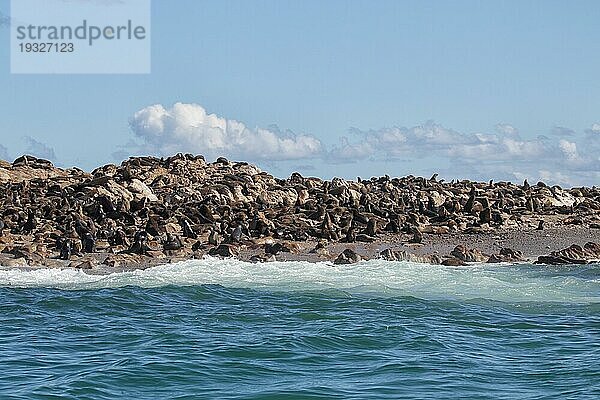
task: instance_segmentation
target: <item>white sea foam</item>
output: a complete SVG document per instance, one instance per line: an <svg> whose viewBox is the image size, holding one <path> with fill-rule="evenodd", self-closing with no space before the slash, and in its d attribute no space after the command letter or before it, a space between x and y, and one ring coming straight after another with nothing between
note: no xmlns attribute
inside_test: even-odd
<svg viewBox="0 0 600 400"><path fill-rule="evenodd" d="M156 287L171 285L187 286L191 285L214 284L232 288L244 288L287 291L294 290L319 290L336 289L354 293L371 293L386 296L412 296L429 299L472 299L481 298L504 301L549 301L582 303L600 302L600 266L558 267L491 265L476 265L465 267L451 267L404 262L392 262L380 260L367 261L352 265L333 265L329 263L289 262L251 263L228 259L207 258L202 260L193 260L141 270L96 275L73 269L0 269L0 287L41 287L71 290L80 290L129 286Z"/></svg>

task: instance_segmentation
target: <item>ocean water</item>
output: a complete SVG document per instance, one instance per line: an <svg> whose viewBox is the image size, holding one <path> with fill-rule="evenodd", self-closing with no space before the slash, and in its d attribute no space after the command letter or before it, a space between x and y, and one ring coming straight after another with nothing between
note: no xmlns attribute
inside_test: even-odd
<svg viewBox="0 0 600 400"><path fill-rule="evenodd" d="M94 275L74 270L0 270L0 399L342 399L600 399L600 265L554 267L530 265L477 265L461 268L375 260L348 266L334 266L328 263L281 262L253 264L230 260L204 259L162 266L141 271Z"/></svg>

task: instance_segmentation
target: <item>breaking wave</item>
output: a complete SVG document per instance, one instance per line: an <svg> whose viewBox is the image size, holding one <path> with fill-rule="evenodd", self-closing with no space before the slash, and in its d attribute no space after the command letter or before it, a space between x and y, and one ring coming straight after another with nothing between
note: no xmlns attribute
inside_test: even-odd
<svg viewBox="0 0 600 400"><path fill-rule="evenodd" d="M335 265L325 262L289 262L251 263L229 259L206 258L201 260L192 260L145 269L101 274L91 274L77 269L0 269L0 287L51 288L70 290L84 290L136 286L148 288L165 286L218 285L226 287L278 291L302 291L339 290L352 294L370 294L382 296L410 296L427 299L486 299L510 302L540 301L545 302L590 303L600 302L600 264L554 267L528 264L512 265L473 265L465 267L449 267L436 265L378 260L365 261L352 265Z"/></svg>

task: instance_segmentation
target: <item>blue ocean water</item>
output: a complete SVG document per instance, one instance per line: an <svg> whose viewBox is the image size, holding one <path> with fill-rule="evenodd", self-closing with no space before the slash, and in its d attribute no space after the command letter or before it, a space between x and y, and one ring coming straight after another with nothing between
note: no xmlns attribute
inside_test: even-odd
<svg viewBox="0 0 600 400"><path fill-rule="evenodd" d="M435 399L600 399L600 265L555 267L526 265L478 265L458 268L376 260L349 266L335 266L325 263L282 262L253 264L229 260L204 259L163 266L140 271L95 275L73 270L40 270L24 271L0 269L0 399L195 399L199 398L230 399Z"/></svg>

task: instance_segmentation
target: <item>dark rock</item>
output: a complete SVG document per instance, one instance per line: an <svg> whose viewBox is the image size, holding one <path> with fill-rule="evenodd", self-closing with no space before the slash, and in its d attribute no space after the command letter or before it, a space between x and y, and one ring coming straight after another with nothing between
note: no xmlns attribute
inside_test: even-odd
<svg viewBox="0 0 600 400"><path fill-rule="evenodd" d="M350 249L346 249L341 253L340 253L333 263L336 265L345 264L351 264L356 263L362 260L361 256L357 254L357 253Z"/></svg>
<svg viewBox="0 0 600 400"><path fill-rule="evenodd" d="M452 258L447 258L443 260L441 264L445 266L464 266L469 265L464 261L455 257L450 257Z"/></svg>
<svg viewBox="0 0 600 400"><path fill-rule="evenodd" d="M588 242L582 247L578 245L574 244L564 249L557 251L552 251L549 255L539 256L536 263L553 265L570 264L586 264L592 261L600 260L600 245L593 242Z"/></svg>

